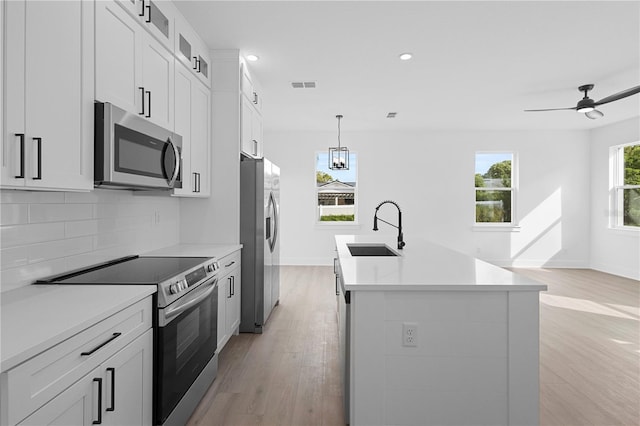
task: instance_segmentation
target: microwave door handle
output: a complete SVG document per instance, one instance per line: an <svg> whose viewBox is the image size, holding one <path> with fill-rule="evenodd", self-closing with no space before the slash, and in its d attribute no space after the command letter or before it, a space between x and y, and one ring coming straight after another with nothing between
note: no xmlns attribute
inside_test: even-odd
<svg viewBox="0 0 640 426"><path fill-rule="evenodd" d="M169 182L169 188L173 188L175 184L179 174L180 170L181 160L180 156L180 152L177 146L172 142L171 138L168 138L167 141L171 146L174 152L175 164L173 176Z"/></svg>

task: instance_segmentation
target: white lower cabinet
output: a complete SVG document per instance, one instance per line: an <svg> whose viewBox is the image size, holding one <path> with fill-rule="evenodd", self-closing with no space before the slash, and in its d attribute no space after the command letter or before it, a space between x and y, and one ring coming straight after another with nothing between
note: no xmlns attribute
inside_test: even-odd
<svg viewBox="0 0 640 426"><path fill-rule="evenodd" d="M37 355L0 376L0 425L78 425L93 424L116 425L152 425L153 403L153 353L152 300L149 296Z"/></svg>
<svg viewBox="0 0 640 426"><path fill-rule="evenodd" d="M238 333L241 315L241 260L240 251L235 252L220 259L219 263L221 266L220 278L218 280L219 291L218 304L218 327L217 340L218 352L220 352L232 335L237 335Z"/></svg>
<svg viewBox="0 0 640 426"><path fill-rule="evenodd" d="M152 330L149 330L116 354L31 415L19 424L24 425L88 425L92 424L115 425L149 425L152 421L152 361L153 339Z"/></svg>
<svg viewBox="0 0 640 426"><path fill-rule="evenodd" d="M89 374L78 381L51 401L18 424L39 426L44 425L90 425L98 419L97 414L94 418L94 413L97 409L97 387L99 383L96 378L100 373L100 369L98 367Z"/></svg>

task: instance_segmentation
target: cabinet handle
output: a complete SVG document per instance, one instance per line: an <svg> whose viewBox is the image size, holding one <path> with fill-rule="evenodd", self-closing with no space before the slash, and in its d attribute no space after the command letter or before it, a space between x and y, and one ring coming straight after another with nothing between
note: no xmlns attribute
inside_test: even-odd
<svg viewBox="0 0 640 426"><path fill-rule="evenodd" d="M231 261L230 263L225 265L225 269L227 267L233 266L231 265L235 264L235 261Z"/></svg>
<svg viewBox="0 0 640 426"><path fill-rule="evenodd" d="M42 178L42 138L40 137L33 137L35 138L31 138L36 142L37 147L36 168L37 173L35 177L31 178L34 180L41 180Z"/></svg>
<svg viewBox="0 0 640 426"><path fill-rule="evenodd" d="M138 87L138 88L141 92L141 99L142 111L138 113L140 114L138 115L145 115L145 95L144 97L145 92L144 87Z"/></svg>
<svg viewBox="0 0 640 426"><path fill-rule="evenodd" d="M232 290L231 285L232 287L232 282L231 277L228 277L227 279L229 283L229 294L227 298L231 298L232 296Z"/></svg>
<svg viewBox="0 0 640 426"><path fill-rule="evenodd" d="M19 155L20 156L19 163L20 170L19 175L16 175L15 178L24 178L25 160L25 134L21 133L16 133L15 135L19 138L20 142Z"/></svg>
<svg viewBox="0 0 640 426"><path fill-rule="evenodd" d="M197 190L196 192L200 193L201 191L201 175L198 171L198 173L196 173L197 177Z"/></svg>
<svg viewBox="0 0 640 426"><path fill-rule="evenodd" d="M258 144L257 140L253 139L254 145L254 153L253 153L256 157L258 154Z"/></svg>
<svg viewBox="0 0 640 426"><path fill-rule="evenodd" d="M150 118L151 116L151 91L146 91L146 92L148 96L148 102L147 115L145 115L145 117Z"/></svg>
<svg viewBox="0 0 640 426"><path fill-rule="evenodd" d="M102 378L94 378L93 381L98 383L98 419L93 421L92 424L102 424Z"/></svg>
<svg viewBox="0 0 640 426"><path fill-rule="evenodd" d="M81 356L87 356L92 355L92 354L106 345L121 335L120 331L115 333L113 333L111 337L107 340L94 348L90 351L81 353Z"/></svg>
<svg viewBox="0 0 640 426"><path fill-rule="evenodd" d="M194 61L194 64L193 69L196 70L197 73L200 73L201 71L201 63L200 59L196 56L193 57Z"/></svg>
<svg viewBox="0 0 640 426"><path fill-rule="evenodd" d="M107 408L106 407L106 411L115 411L115 368L111 367L110 367L106 369L106 371L111 373L111 406Z"/></svg>
<svg viewBox="0 0 640 426"><path fill-rule="evenodd" d="M232 282L232 296L235 295L235 276L231 276Z"/></svg>
<svg viewBox="0 0 640 426"><path fill-rule="evenodd" d="M144 17L145 15L145 10L149 11L148 12L148 17L145 21L145 22L150 23L151 21L151 10L150 5L145 5L145 0L142 0L141 3L141 11L139 14L140 17Z"/></svg>
<svg viewBox="0 0 640 426"><path fill-rule="evenodd" d="M253 98L253 102L256 106L258 103L258 96L257 92L254 91L253 93L254 99Z"/></svg>

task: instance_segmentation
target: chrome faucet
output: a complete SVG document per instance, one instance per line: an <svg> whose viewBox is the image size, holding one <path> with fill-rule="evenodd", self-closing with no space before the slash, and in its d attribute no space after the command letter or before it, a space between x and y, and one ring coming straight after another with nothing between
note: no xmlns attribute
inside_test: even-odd
<svg viewBox="0 0 640 426"><path fill-rule="evenodd" d="M380 203L375 209L373 225L373 231L378 231L378 220L388 224L398 229L397 246L398 249L403 249L405 242L403 241L402 222L402 214L399 206L395 201L387 200ZM397 226L380 218L377 217L378 209L383 205L388 203L393 204L397 208L398 212L398 224Z"/></svg>

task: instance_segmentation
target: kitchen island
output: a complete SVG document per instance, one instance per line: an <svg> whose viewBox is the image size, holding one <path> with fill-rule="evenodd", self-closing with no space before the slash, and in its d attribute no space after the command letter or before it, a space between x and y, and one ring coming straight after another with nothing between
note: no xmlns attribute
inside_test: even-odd
<svg viewBox="0 0 640 426"><path fill-rule="evenodd" d="M466 425L491 424L538 425L539 357L539 292L546 290L546 286L488 263L425 241L409 241L403 250L397 250L395 236L374 235L364 236L340 235L335 237L337 254L336 285L338 300L340 346L345 398L345 418L353 425L411 424ZM360 246L360 252L368 253L366 246L385 244L393 256L353 255L349 246Z"/></svg>

